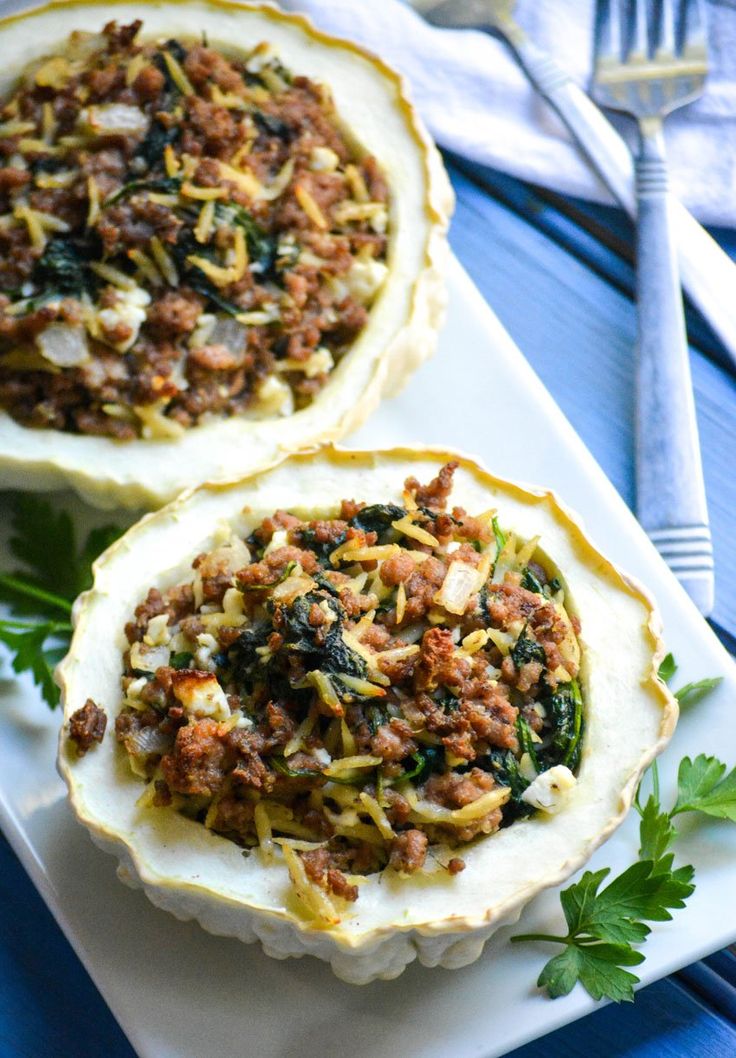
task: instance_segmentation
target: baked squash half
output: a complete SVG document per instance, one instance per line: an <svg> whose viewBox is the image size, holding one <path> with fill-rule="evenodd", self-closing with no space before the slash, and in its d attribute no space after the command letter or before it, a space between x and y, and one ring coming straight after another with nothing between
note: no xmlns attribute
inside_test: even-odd
<svg viewBox="0 0 736 1058"><path fill-rule="evenodd" d="M203 480L230 480L295 449L338 438L354 428L432 352L444 309L443 269L452 192L438 154L407 98L401 78L369 52L316 30L306 19L263 6L219 0L90 4L65 0L0 20L0 282L0 484L35 489L71 485L96 506L157 506Z"/></svg>
<svg viewBox="0 0 736 1058"><path fill-rule="evenodd" d="M96 564L94 587L77 601L72 648L58 671L65 716L59 760L75 813L99 845L120 858L120 877L180 918L195 918L211 932L260 942L276 958L309 953L330 962L337 975L352 983L395 977L416 957L427 966L461 967L477 958L494 930L515 920L534 895L567 879L623 821L643 770L673 734L678 706L656 673L663 653L658 616L645 592L600 555L555 496L499 480L465 457L435 450L399 449L370 453L324 448L292 456L235 483L202 485L132 527Z"/></svg>

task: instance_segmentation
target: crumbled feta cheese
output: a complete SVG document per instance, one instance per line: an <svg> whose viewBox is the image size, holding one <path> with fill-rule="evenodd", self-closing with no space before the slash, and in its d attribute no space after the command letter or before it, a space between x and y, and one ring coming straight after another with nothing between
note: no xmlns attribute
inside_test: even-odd
<svg viewBox="0 0 736 1058"><path fill-rule="evenodd" d="M146 318L146 307L151 303L151 297L143 288L136 286L131 289L118 289L116 293L117 299L113 306L99 310L97 314L97 320L101 326L104 333L112 334L118 326L122 326L130 330L130 335L119 342L108 341L110 345L119 352L126 352L136 341L141 326Z"/></svg>
<svg viewBox="0 0 736 1058"><path fill-rule="evenodd" d="M189 674L183 669L173 684L174 694L187 712L198 717L211 717L216 720L226 720L230 715L230 709L226 696L214 674L203 675L196 673Z"/></svg>
<svg viewBox="0 0 736 1058"><path fill-rule="evenodd" d="M271 540L264 550L264 557L276 550L285 546L288 544L288 532L284 529L280 529L273 532Z"/></svg>
<svg viewBox="0 0 736 1058"><path fill-rule="evenodd" d="M142 691L147 685L148 681L146 677L142 676L134 680L127 686L126 697L134 701L138 700Z"/></svg>
<svg viewBox="0 0 736 1058"><path fill-rule="evenodd" d="M155 672L159 667L168 665L170 657L170 652L168 647L164 645L156 646L149 646L144 643L136 642L130 648L130 664L132 669L148 672Z"/></svg>
<svg viewBox="0 0 736 1058"><path fill-rule="evenodd" d="M169 614L165 613L153 617L149 620L146 633L144 636L144 642L150 646L157 646L169 644L171 637L168 627Z"/></svg>
<svg viewBox="0 0 736 1058"><path fill-rule="evenodd" d="M345 279L348 290L355 300L362 304L372 301L383 284L388 273L388 268L386 264L372 259L358 259L352 265Z"/></svg>
<svg viewBox="0 0 736 1058"><path fill-rule="evenodd" d="M336 152L329 147L321 146L317 146L312 149L310 156L310 169L314 171L329 172L333 172L337 169L339 162L339 158Z"/></svg>
<svg viewBox="0 0 736 1058"><path fill-rule="evenodd" d="M198 318L195 326L188 341L189 348L201 348L209 343L209 339L217 321L217 317L213 314L209 313L202 313Z"/></svg>
<svg viewBox="0 0 736 1058"><path fill-rule="evenodd" d="M521 796L522 800L549 814L554 814L562 808L569 792L575 786L577 781L570 769L563 765L558 765L538 775Z"/></svg>
<svg viewBox="0 0 736 1058"><path fill-rule="evenodd" d="M218 643L213 634L207 633L199 633L196 638L198 646L194 654L194 658L197 668L203 671L216 672L216 665L211 656L219 650Z"/></svg>
<svg viewBox="0 0 736 1058"><path fill-rule="evenodd" d="M290 387L272 374L263 382L258 391L259 412L270 415L277 414L288 416L292 414L294 409L293 395Z"/></svg>

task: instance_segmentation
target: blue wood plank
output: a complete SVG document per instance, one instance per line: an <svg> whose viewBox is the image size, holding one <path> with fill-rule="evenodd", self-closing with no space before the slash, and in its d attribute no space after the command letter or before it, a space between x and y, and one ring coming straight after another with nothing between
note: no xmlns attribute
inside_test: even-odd
<svg viewBox="0 0 736 1058"><path fill-rule="evenodd" d="M10 1058L136 1058L133 1051L6 842L0 836L0 899L3 908L0 929L0 1056ZM641 990L634 1006L608 1007L515 1052L513 1058L679 1058L723 1058L736 1053L736 1032L702 1002L670 979Z"/></svg>
<svg viewBox="0 0 736 1058"><path fill-rule="evenodd" d="M4 838L0 837L0 982L0 1055L7 1058L134 1058L134 1053L112 1015Z"/></svg>
<svg viewBox="0 0 736 1058"><path fill-rule="evenodd" d="M654 984L639 992L633 1005L609 1006L563 1029L511 1053L508 1058L730 1058L736 1054L736 1029L671 978Z"/></svg>
<svg viewBox="0 0 736 1058"><path fill-rule="evenodd" d="M535 227L630 298L634 298L635 274L634 227L624 211L576 199L563 197L548 189L527 185L509 176L452 156L453 166L470 176L486 193L518 214L531 220ZM692 305L686 303L688 333L692 344L732 374L736 374L736 368L709 325ZM712 229L712 233L731 256L736 260L736 233L721 229Z"/></svg>
<svg viewBox="0 0 736 1058"><path fill-rule="evenodd" d="M634 503L633 376L636 318L632 299L535 226L535 216L527 218L489 196L465 174L454 168L450 169L458 199L451 235L453 248L489 302L628 504ZM692 368L716 558L716 595L715 625L724 631L727 643L736 638L736 549L732 546L733 512L736 507L736 477L733 472L733 454L736 450L736 380L700 351L692 350Z"/></svg>

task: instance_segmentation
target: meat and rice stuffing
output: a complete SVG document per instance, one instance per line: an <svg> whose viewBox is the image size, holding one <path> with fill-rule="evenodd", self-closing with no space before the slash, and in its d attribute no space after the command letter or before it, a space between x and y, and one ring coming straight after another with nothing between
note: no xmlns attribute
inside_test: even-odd
<svg viewBox="0 0 736 1058"><path fill-rule="evenodd" d="M280 509L265 519L246 540L224 529L215 549L194 559L192 578L164 591L152 588L126 627L122 705L115 729L135 774L148 783L138 803L145 808L180 812L269 859L279 844L298 890L328 901L357 899L361 876L389 867L402 874L431 869L463 871L462 846L541 809L555 811L574 782L581 751L583 703L578 683L579 623L566 604L564 587L535 539L522 540L491 511L470 516L461 507L448 508L455 465L449 462L427 487L409 477L401 504L344 500L339 511L311 512L307 519Z"/></svg>
<svg viewBox="0 0 736 1058"><path fill-rule="evenodd" d="M327 86L288 71L265 42L248 53L226 54L202 40L139 41L141 22L122 27L111 21L100 34L73 33L64 51L34 63L0 109L0 406L23 425L119 438L170 437L213 416L288 414L308 404L365 325L368 312L385 278L389 203L386 183L374 158L361 153L341 127Z"/></svg>

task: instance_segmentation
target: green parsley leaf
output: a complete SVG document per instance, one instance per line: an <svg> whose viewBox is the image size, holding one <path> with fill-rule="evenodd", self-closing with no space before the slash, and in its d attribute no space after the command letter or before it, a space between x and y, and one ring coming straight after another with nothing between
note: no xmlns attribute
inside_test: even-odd
<svg viewBox="0 0 736 1058"><path fill-rule="evenodd" d="M538 986L546 989L551 998L567 995L578 980L594 999L608 998L617 1001L633 1001L634 995L633 988L639 978L620 967L637 965L643 961L643 955L624 944L601 943L575 947L570 946L561 954L549 961L543 969L537 981Z"/></svg>
<svg viewBox="0 0 736 1058"><path fill-rule="evenodd" d="M633 985L639 980L621 967L638 965L644 958L633 946L642 943L651 931L646 921L665 921L671 918L671 910L683 907L684 902L694 889L692 882L694 872L691 866L673 869L673 856L667 855L656 860L640 860L631 865L602 890L600 886L610 873L609 868L583 874L579 881L562 892L560 897L569 932L565 937L535 934L512 937L513 941L538 940L564 944L567 950L555 957L542 969L538 982L552 998L567 994L578 980L595 1000L605 997L618 1001L633 999Z"/></svg>
<svg viewBox="0 0 736 1058"><path fill-rule="evenodd" d="M676 831L671 822L669 813L663 812L657 799L652 793L641 811L640 832L640 844L639 855L641 859L648 859L656 862L661 859L676 836Z"/></svg>
<svg viewBox="0 0 736 1058"><path fill-rule="evenodd" d="M689 683L682 687L675 695L681 707L688 707L697 704L722 682L722 677L705 678L701 680Z"/></svg>
<svg viewBox="0 0 736 1058"><path fill-rule="evenodd" d="M12 629L8 627L11 622L0 622L0 641L14 653L12 665L15 672L19 674L25 671L31 672L35 684L40 688L44 699L52 709L59 703L59 691L54 682L53 675L54 668L65 652L67 645L60 645L59 640L64 636L67 640L72 626L50 622Z"/></svg>
<svg viewBox="0 0 736 1058"><path fill-rule="evenodd" d="M693 760L686 756L681 762L678 774L678 792L677 799L672 815L695 811L718 818L726 819L736 822L736 767L724 778L727 766L715 758L701 754Z"/></svg>
<svg viewBox="0 0 736 1058"><path fill-rule="evenodd" d="M59 703L59 693L53 679L53 670L68 649L72 628L68 622L75 597L92 584L91 562L119 535L120 529L111 525L93 529L79 549L71 516L48 500L28 493L8 493L4 504L11 510L12 535L9 540L10 552L24 565L10 573L0 573L0 601L10 605L12 616L0 621L0 642L11 651L13 668L16 673L30 672L45 701L53 708ZM31 615L36 621L18 620Z"/></svg>
<svg viewBox="0 0 736 1058"><path fill-rule="evenodd" d="M666 682L670 680L678 668L677 664L672 653L670 651L665 657L659 666L658 673L659 678Z"/></svg>

